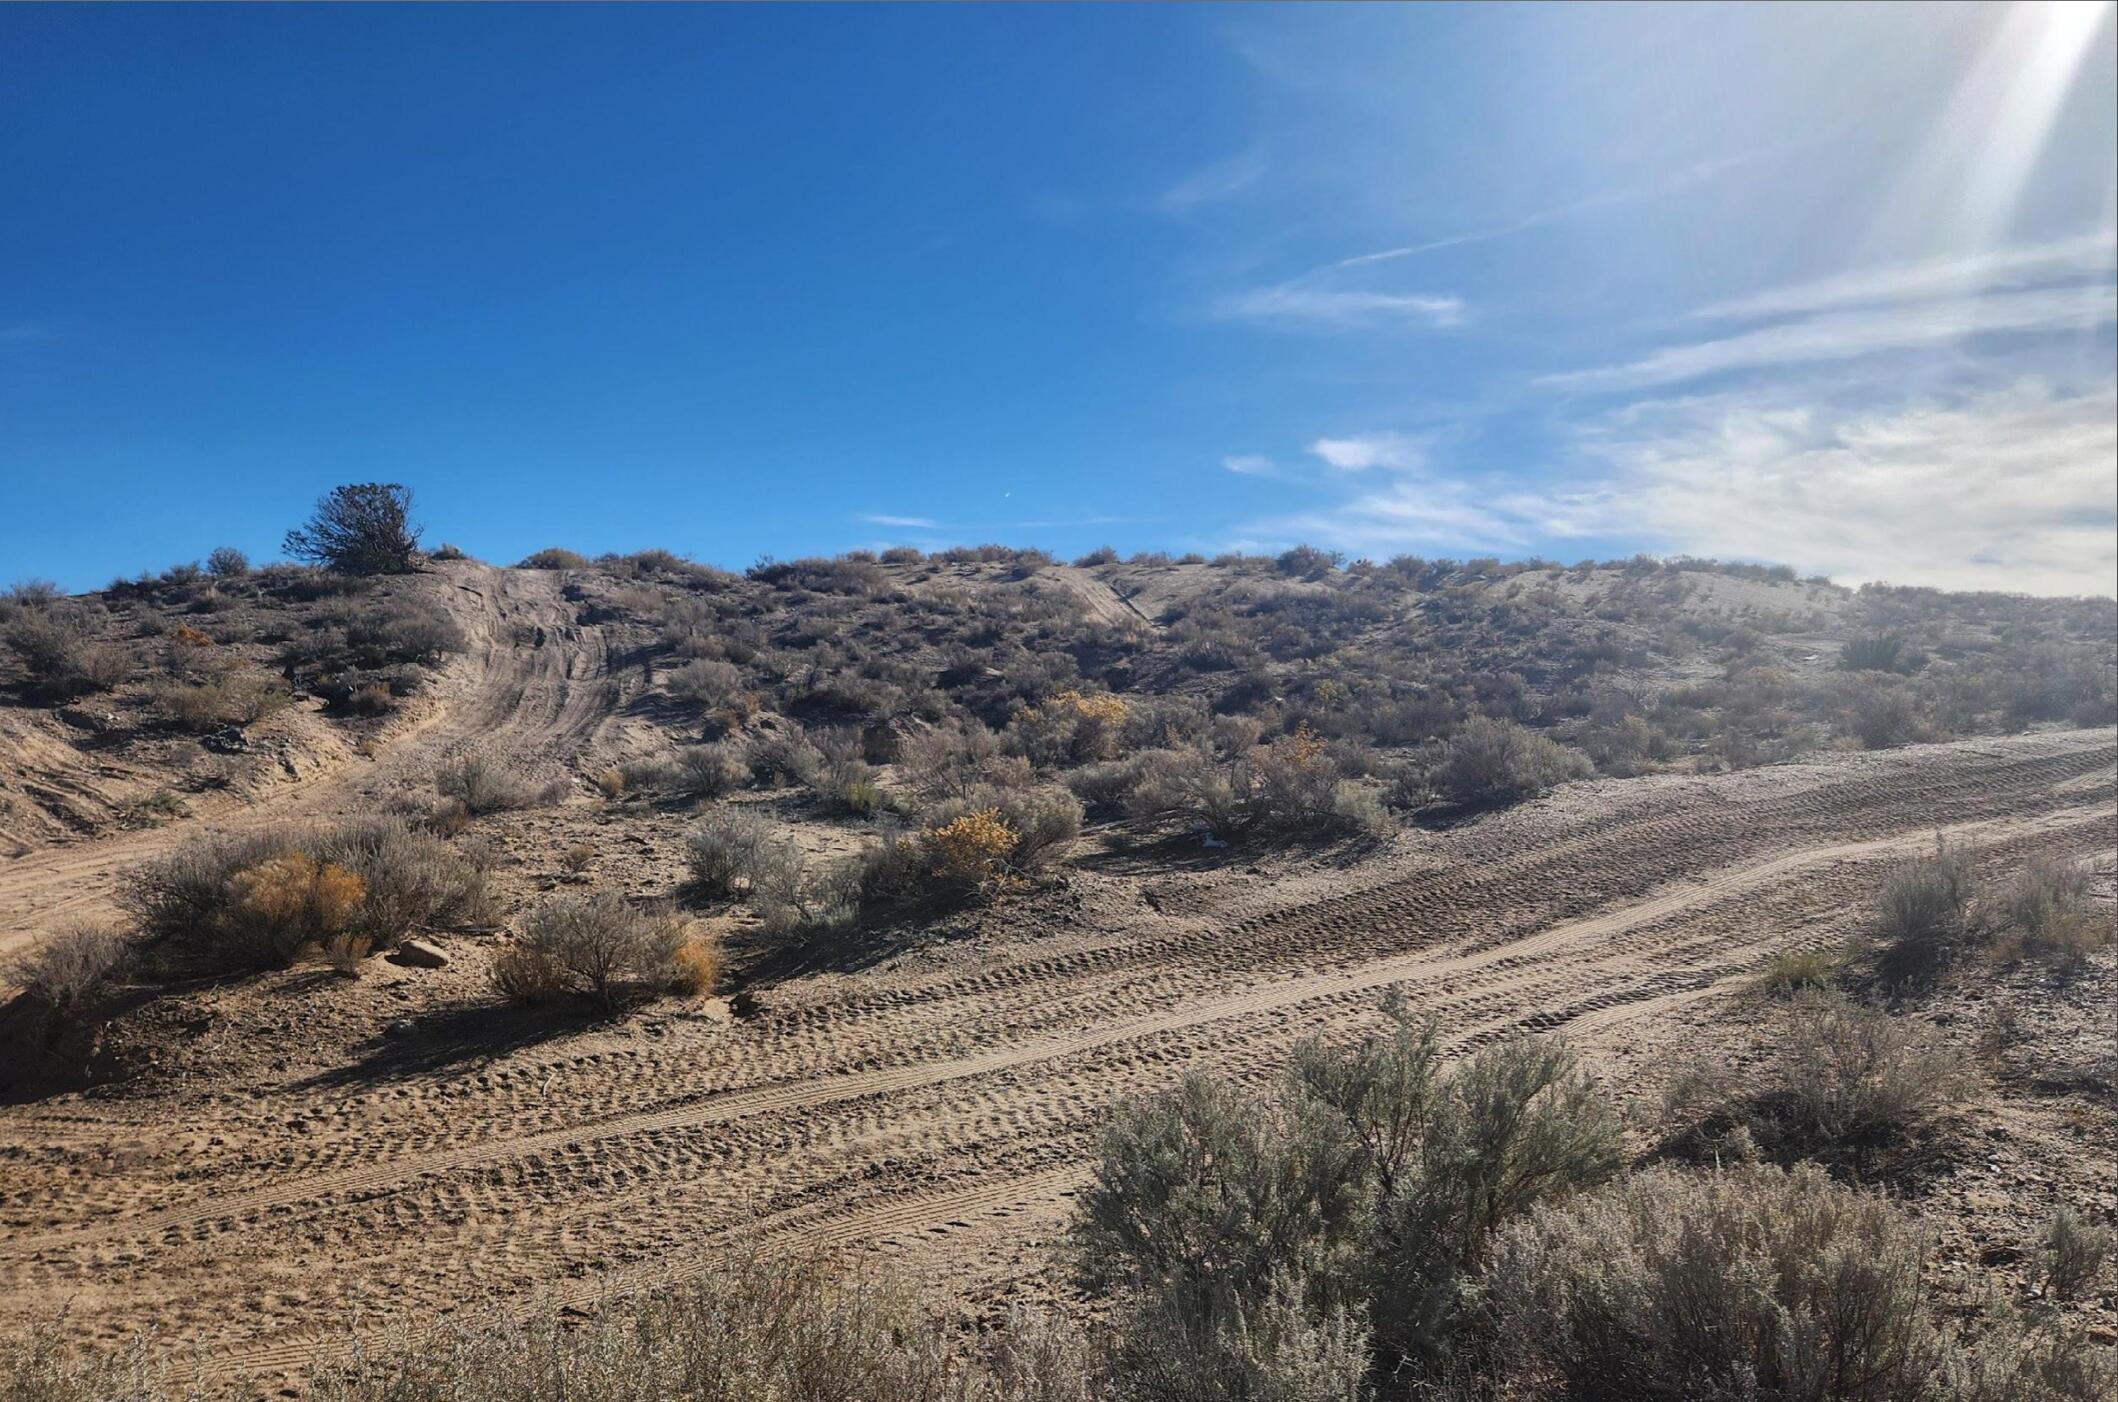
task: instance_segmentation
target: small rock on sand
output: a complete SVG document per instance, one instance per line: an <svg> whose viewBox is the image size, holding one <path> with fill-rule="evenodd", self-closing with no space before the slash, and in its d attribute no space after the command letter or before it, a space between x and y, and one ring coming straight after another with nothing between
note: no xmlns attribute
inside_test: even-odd
<svg viewBox="0 0 2118 1402"><path fill-rule="evenodd" d="M407 967L428 968L438 968L446 966L450 961L448 955L436 945L421 939L413 938L404 940L387 956L393 962Z"/></svg>

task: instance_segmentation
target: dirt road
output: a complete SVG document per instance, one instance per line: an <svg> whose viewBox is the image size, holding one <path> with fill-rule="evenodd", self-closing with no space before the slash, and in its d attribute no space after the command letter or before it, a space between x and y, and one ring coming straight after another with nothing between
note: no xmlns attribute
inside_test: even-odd
<svg viewBox="0 0 2118 1402"><path fill-rule="evenodd" d="M151 1322L166 1340L196 1341L214 1375L281 1375L352 1319L425 1322L458 1308L520 1309L553 1296L574 1302L683 1270L714 1243L755 1232L793 1242L864 1240L915 1256L943 1289L1010 1277L1038 1260L1113 1096L1166 1084L1194 1063L1264 1077L1303 1035L1346 1035L1372 1024L1380 995L1397 987L1462 1050L1514 1029L1560 1030L1591 1051L1732 984L1774 948L1843 937L1886 864L1947 832L2005 853L2107 854L2118 843L2113 734L2098 730L1924 747L1730 776L1575 786L1558 799L1443 834L1410 835L1373 860L1275 885L1172 881L1149 908L1133 886L1094 886L1074 923L776 989L743 1021L676 1013L409 1064L381 1054L342 1075L99 1102L68 1099L0 1111L8 1187L0 1202L0 1329L71 1301L70 1331L113 1340ZM566 753L590 743L616 707L609 665L588 638L550 634L518 667L472 658L458 710L404 745L421 762L474 735ZM485 593L491 628L539 625L540 596ZM264 994L300 1011L344 991L289 981Z"/></svg>

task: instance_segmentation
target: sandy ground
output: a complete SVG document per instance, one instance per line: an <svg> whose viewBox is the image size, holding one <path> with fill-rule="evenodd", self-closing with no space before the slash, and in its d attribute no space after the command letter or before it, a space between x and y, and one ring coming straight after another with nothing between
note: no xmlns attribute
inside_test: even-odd
<svg viewBox="0 0 2118 1402"><path fill-rule="evenodd" d="M157 1062L131 1086L0 1109L0 1331L65 1312L70 1334L110 1342L144 1329L218 1381L285 1385L350 1328L421 1327L450 1314L581 1304L688 1269L734 1239L845 1245L908 1264L938 1299L969 1311L1057 1289L1050 1250L1110 1100L1167 1084L1193 1064L1264 1078L1302 1036L1358 1034L1391 988L1437 1018L1456 1051L1520 1029L1564 1032L1644 1118L1673 1068L1713 1047L1740 1049L1757 1019L1749 976L1769 951L1850 936L1883 869L1943 833L1978 842L1995 861L2051 851L2109 866L2118 840L2113 733L2077 731L1911 748L1726 775L1594 782L1448 832L1406 832L1375 850L1183 863L1120 849L1087 851L1056 890L999 907L944 939L852 956L721 1003L664 1003L615 1023L503 1008L486 991L487 938L450 937L451 966L427 972L377 963L358 981L313 968L164 997L129 1020ZM370 808L470 742L581 772L630 745L628 706L646 687L564 604L551 575L464 569L451 583L480 643L375 760L350 757L228 819L280 822ZM2063 990L2011 975L2032 1041L1966 1110L1981 1148L1917 1190L1950 1219L1963 1258L2001 1266L2059 1201L2111 1218L2114 1144L2109 1092L2039 1077L2031 1063L2092 1062L2118 986L2107 959ZM579 801L489 824L514 893L563 882L555 854L577 841L596 849L587 880L663 895L675 885L678 818ZM22 938L58 913L94 910L114 873L196 823L17 858L0 875L0 929ZM2109 1296L2086 1306L2097 1328L2114 1318Z"/></svg>

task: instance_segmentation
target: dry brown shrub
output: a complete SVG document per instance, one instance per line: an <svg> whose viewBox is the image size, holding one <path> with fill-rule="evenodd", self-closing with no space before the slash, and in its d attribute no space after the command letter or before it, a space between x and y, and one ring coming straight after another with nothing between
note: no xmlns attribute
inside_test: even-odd
<svg viewBox="0 0 2118 1402"><path fill-rule="evenodd" d="M693 926L691 932L671 955L672 984L677 990L704 997L711 994L717 985L723 962L722 950L717 939L699 927Z"/></svg>
<svg viewBox="0 0 2118 1402"><path fill-rule="evenodd" d="M367 894L366 884L358 875L295 850L271 858L238 872L232 880L233 915L256 947L271 950L280 960L289 957L303 944L312 939L327 942L347 929Z"/></svg>
<svg viewBox="0 0 2118 1402"><path fill-rule="evenodd" d="M982 885L1002 878L1007 859L1018 844L1018 834L1002 818L997 807L970 812L927 832L923 838L937 875L946 880L969 885Z"/></svg>

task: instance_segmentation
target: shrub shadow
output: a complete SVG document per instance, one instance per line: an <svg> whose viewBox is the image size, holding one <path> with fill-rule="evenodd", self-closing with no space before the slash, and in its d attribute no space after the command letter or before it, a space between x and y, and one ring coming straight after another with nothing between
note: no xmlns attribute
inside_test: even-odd
<svg viewBox="0 0 2118 1402"><path fill-rule="evenodd" d="M329 1070L296 1084L306 1090L382 1084L424 1077L468 1066L483 1066L514 1052L591 1030L620 1016L580 1001L567 1000L542 1007L526 1007L498 1002L444 1007L406 1016L367 1041L350 1064Z"/></svg>

